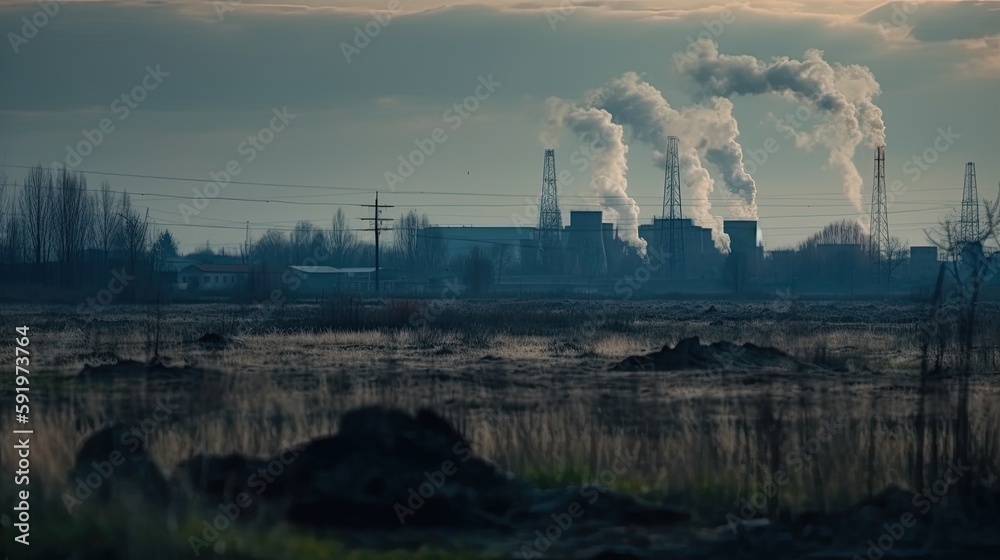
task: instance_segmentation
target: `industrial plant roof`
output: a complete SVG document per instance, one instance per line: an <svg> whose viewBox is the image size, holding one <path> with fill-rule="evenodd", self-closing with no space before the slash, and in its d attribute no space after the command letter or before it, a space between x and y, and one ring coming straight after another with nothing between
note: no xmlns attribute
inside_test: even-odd
<svg viewBox="0 0 1000 560"><path fill-rule="evenodd" d="M376 271L374 267L352 268L338 268L327 266L315 266L293 265L289 268L308 274L349 274L368 273ZM382 269L385 270L384 266Z"/></svg>
<svg viewBox="0 0 1000 560"><path fill-rule="evenodd" d="M249 268L245 265L227 264L193 264L186 268L196 268L204 272L215 273L245 273L249 272Z"/></svg>
<svg viewBox="0 0 1000 560"><path fill-rule="evenodd" d="M346 272L343 270L328 266L289 266L293 269L308 274L339 274Z"/></svg>

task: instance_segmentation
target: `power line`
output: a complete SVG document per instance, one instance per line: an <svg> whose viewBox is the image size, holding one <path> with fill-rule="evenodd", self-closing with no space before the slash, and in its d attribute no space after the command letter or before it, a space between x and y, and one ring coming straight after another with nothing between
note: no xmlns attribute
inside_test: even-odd
<svg viewBox="0 0 1000 560"><path fill-rule="evenodd" d="M231 180L227 184L305 189L347 191L341 195L350 195L371 194L377 192L375 188L322 185L310 185L290 183L277 183ZM202 183L207 184L216 182L210 179L189 177L160 175L77 169L73 171L86 174L121 177L142 178L156 180ZM499 197L532 198L533 194L497 193L476 193L449 191L399 191L392 193L396 196L419 195L462 196L485 197ZM817 196L785 195L758 193L761 198L800 198L810 200L817 200ZM38 166L30 166L0 163L0 168L23 169L32 169ZM931 191L942 192L942 187L906 189L906 192L927 192ZM840 200L843 196L837 197L840 193L818 192L813 195L832 195L831 200ZM636 200L660 200L658 196L640 196L630 197ZM599 198L599 195L577 195L588 198ZM318 196L339 196L339 194L315 195Z"/></svg>

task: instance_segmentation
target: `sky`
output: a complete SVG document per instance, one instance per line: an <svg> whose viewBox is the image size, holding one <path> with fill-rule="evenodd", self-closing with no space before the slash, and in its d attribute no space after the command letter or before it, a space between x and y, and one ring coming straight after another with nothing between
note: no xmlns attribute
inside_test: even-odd
<svg viewBox="0 0 1000 560"><path fill-rule="evenodd" d="M203 245L235 247L243 241L248 221L253 238L307 219L325 228L339 205L358 229L366 228L376 190L389 218L414 209L443 225L514 225L535 219L544 148L555 148L562 213L602 207L591 188L595 166L579 164L588 147L568 127L551 127L551 97L580 104L590 92L629 72L637 73L677 109L706 103L704 92L675 62L700 37L712 39L721 54L753 56L766 65L778 56L800 61L816 48L828 64L865 67L878 83L873 101L884 117L890 233L914 245L927 245L925 230L959 209L965 162L976 161L980 197L996 198L1000 169L995 140L1000 121L996 100L1000 76L1000 4L992 2L750 1L507 1L451 2L407 0L291 1L73 1L32 3L0 1L0 162L15 181L34 163L65 165L85 172L91 188L106 180L148 213L158 230L171 229L184 252ZM829 151L822 145L796 141L775 123L802 106L788 94L731 95L745 165L756 183L758 217L768 249L791 246L831 221L867 215L872 183L872 148L862 142L852 156L863 182L860 211L847 199L842 175L828 163ZM661 212L663 168L654 146L630 140L627 129L627 194L637 202L642 223ZM704 164L715 183L711 211L722 218L735 217L735 203L721 186L720 170ZM806 131L825 122L816 112L803 122Z"/></svg>

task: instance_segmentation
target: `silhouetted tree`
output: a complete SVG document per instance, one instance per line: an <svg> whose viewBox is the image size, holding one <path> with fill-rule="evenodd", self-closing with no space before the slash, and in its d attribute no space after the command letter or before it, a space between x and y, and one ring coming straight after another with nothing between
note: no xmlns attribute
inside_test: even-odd
<svg viewBox="0 0 1000 560"><path fill-rule="evenodd" d="M299 221L295 226L291 234L289 241L291 252L291 264L302 265L306 259L311 257L315 258L315 255L320 255L323 253L319 249L325 248L326 244L325 236L323 231L310 222L306 221Z"/></svg>
<svg viewBox="0 0 1000 560"><path fill-rule="evenodd" d="M982 222L978 239L964 239L962 232L962 223L951 220L945 220L940 223L938 229L926 233L928 238L937 247L953 258L941 264L956 286L951 293L948 302L957 309L959 342L963 359L962 367L967 373L973 348L977 306L982 287L986 279L991 277L998 272L994 267L992 260L985 257L982 249L988 241L998 242L998 233L1000 233L1000 193L995 201L982 201L984 218Z"/></svg>
<svg viewBox="0 0 1000 560"><path fill-rule="evenodd" d="M22 221L18 215L19 211L17 185L9 180L8 176L4 170L0 169L0 258L3 262L13 264L21 261L24 248L24 241L22 237L23 228L19 227Z"/></svg>
<svg viewBox="0 0 1000 560"><path fill-rule="evenodd" d="M414 210L402 215L393 225L394 252L399 264L403 269L416 273L424 273L442 265L445 257L445 243L443 239L430 235L429 230L432 226L427 214L419 215Z"/></svg>
<svg viewBox="0 0 1000 560"><path fill-rule="evenodd" d="M348 267L356 264L356 259L359 246L359 242L355 233L350 227L342 208L338 208L332 219L331 228L327 235L328 249L332 266L339 267Z"/></svg>
<svg viewBox="0 0 1000 560"><path fill-rule="evenodd" d="M51 200L53 192L53 184L51 171L37 165L28 171L24 181L20 203L20 212L24 227L24 234L33 262L38 263L46 262L50 255L50 251L52 235L51 218Z"/></svg>
<svg viewBox="0 0 1000 560"><path fill-rule="evenodd" d="M885 250L885 256L886 275L887 283L891 284L892 278L895 271L908 259L909 251L909 245L896 237L891 237Z"/></svg>
<svg viewBox="0 0 1000 560"><path fill-rule="evenodd" d="M287 238L284 233L278 230L270 229L255 243L253 248L254 260L266 266L284 266L290 264L290 251Z"/></svg>
<svg viewBox="0 0 1000 560"><path fill-rule="evenodd" d="M152 247L151 252L156 260L161 261L165 259L170 259L178 256L178 248L174 238L169 230L164 230L157 238Z"/></svg>
<svg viewBox="0 0 1000 560"><path fill-rule="evenodd" d="M103 181L100 190L95 195L94 205L95 207L94 232L96 248L101 251L105 261L115 246L121 225L121 221L118 215L119 207L116 194L108 181Z"/></svg>
<svg viewBox="0 0 1000 560"><path fill-rule="evenodd" d="M139 264L146 257L148 249L148 221L144 215L133 209L127 192L125 192L120 200L119 215L121 226L119 232L120 247L129 265L129 272L137 272Z"/></svg>
<svg viewBox="0 0 1000 560"><path fill-rule="evenodd" d="M864 246L868 241L868 237L860 223L855 220L846 219L829 224L823 228L820 232L815 233L799 244L798 249L800 251L812 249L821 244L854 245L860 245Z"/></svg>
<svg viewBox="0 0 1000 560"><path fill-rule="evenodd" d="M64 275L64 280L69 281L84 250L89 247L93 230L93 218L91 200L86 191L86 179L82 173L75 173L64 168L58 173L57 186L54 193L52 222L56 240L56 253Z"/></svg>

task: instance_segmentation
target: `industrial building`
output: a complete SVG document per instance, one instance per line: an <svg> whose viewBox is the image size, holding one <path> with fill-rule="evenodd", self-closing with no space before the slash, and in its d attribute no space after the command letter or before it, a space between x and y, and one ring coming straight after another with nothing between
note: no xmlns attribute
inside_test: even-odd
<svg viewBox="0 0 1000 560"><path fill-rule="evenodd" d="M242 265L216 264L194 264L183 268L177 272L178 288L184 290L216 291L217 292L228 291L245 286L249 277L249 267Z"/></svg>
<svg viewBox="0 0 1000 560"><path fill-rule="evenodd" d="M670 219L654 218L652 223L639 226L639 236L647 242L648 251L654 249L662 254L671 253L669 234L672 224L675 235L679 235L681 242L675 244L683 253L683 258L678 260L684 264L671 270L673 276L691 276L700 277L717 272L724 256L714 243L711 229L695 225L691 219Z"/></svg>
<svg viewBox="0 0 1000 560"><path fill-rule="evenodd" d="M523 247L531 248L536 232L535 228L508 226L434 226L425 229L422 234L424 238L442 243L444 255L444 263L451 263L454 259L467 256L474 248L478 248L485 255L501 260L507 264L517 266L521 264Z"/></svg>
<svg viewBox="0 0 1000 560"><path fill-rule="evenodd" d="M643 285L645 294L724 293L771 293L777 287L786 291L847 295L873 292L881 282L893 279L897 286L921 286L933 280L940 262L936 247L912 247L903 262L887 255L885 238L873 247L866 243L817 243L807 249L766 251L758 221L746 219L724 220L721 232L695 224L693 219L683 217L680 178L677 166L677 139L671 138L668 145L662 214L638 226L638 235L647 245L649 283ZM537 226L432 226L421 229L418 235L428 253L422 265L383 275L379 282L383 288L419 292L438 281L467 273L463 260L475 251L492 262L492 289L503 291L608 293L624 278L628 278L645 265L641 255L620 237L614 224L605 222L601 210L569 210L566 224L559 206L553 149L544 151L542 188ZM373 269L293 266L285 270L301 280L299 295L317 295L345 291L373 291ZM191 266L180 273L205 287L215 287L215 275ZM883 228L887 222L880 206L873 216ZM876 172L875 190L884 189L884 178ZM966 183L974 185L974 168L970 165ZM876 162L884 163L884 150L876 150ZM725 248L720 249L715 239L724 234ZM974 198L975 192L967 188L966 198Z"/></svg>

